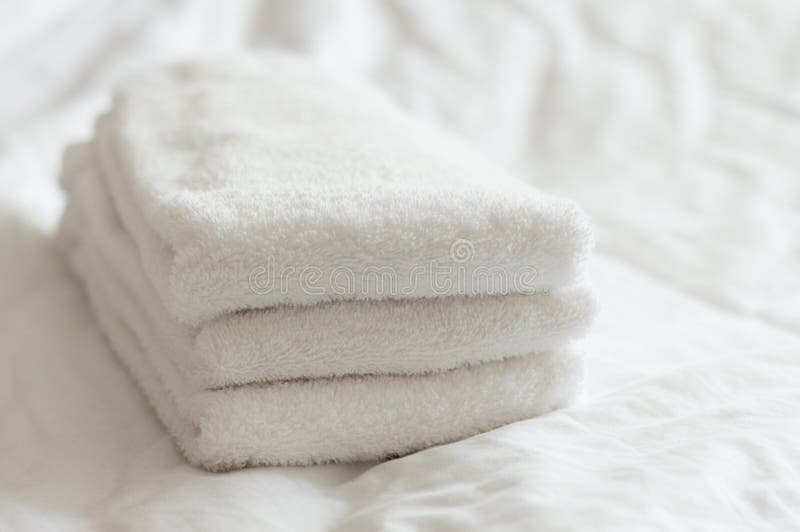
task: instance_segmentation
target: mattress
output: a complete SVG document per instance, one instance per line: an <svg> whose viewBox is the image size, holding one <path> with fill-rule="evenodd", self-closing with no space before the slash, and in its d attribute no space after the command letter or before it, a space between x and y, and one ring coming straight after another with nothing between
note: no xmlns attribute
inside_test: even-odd
<svg viewBox="0 0 800 532"><path fill-rule="evenodd" d="M0 47L3 71L0 121L0 530L705 530L800 529L800 153L800 5L790 2L747 0L723 5L713 2L463 1L296 2L75 2L12 2L4 7ZM53 242L53 231L64 204L55 178L64 145L88 137L93 117L108 104L108 89L118 77L155 62L248 48L287 48L378 85L418 116L451 129L534 186L578 200L594 220L599 245L590 271L602 308L587 347L587 388L579 405L388 462L299 468L256 468L225 474L209 474L186 464L103 338L81 290Z"/></svg>

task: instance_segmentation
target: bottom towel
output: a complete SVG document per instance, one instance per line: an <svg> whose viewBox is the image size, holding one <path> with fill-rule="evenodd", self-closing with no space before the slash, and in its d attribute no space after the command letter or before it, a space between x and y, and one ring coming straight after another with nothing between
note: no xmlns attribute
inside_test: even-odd
<svg viewBox="0 0 800 532"><path fill-rule="evenodd" d="M305 380L299 379L210 390L193 388L162 350L169 349L169 340L161 338L145 310L123 299L99 272L93 271L94 265L80 245L69 251L75 270L85 282L93 310L115 350L146 394L156 411L190 463L215 471L255 465L301 465L339 461L349 462L384 459L463 438L570 404L577 394L582 378L582 358L574 348L545 352L441 372L415 376L355 376Z"/></svg>

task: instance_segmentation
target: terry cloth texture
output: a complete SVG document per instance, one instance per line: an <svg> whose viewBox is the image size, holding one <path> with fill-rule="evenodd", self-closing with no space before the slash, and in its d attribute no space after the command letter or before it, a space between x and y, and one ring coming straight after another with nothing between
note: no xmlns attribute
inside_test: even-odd
<svg viewBox="0 0 800 532"><path fill-rule="evenodd" d="M92 242L86 251L97 265L95 269L111 283L123 285L127 300L134 300L147 309L174 347L168 353L198 386L212 388L263 381L357 374L410 374L435 371L557 348L587 332L595 312L595 301L588 287L581 285L562 288L546 294L494 296L461 296L404 300L364 301L342 301L306 306L284 306L233 313L193 327L177 322L167 311L143 271L134 242L120 222L112 202L89 157L80 165L71 163L62 181L72 197L62 227L73 239Z"/></svg>
<svg viewBox="0 0 800 532"><path fill-rule="evenodd" d="M65 157L61 181L70 198L61 226L61 242L86 289L103 331L190 462L214 471L259 464L299 464L382 459L465 437L569 404L577 395L582 377L582 358L576 342L586 333L597 306L581 275L592 241L587 219L573 203L540 193L518 182L446 134L416 123L371 89L335 78L292 58L249 55L228 60L185 64L152 70L121 85L110 111L99 119L93 141L69 148ZM391 276L388 292L371 275ZM334 281L348 273L348 291Z"/></svg>
<svg viewBox="0 0 800 532"><path fill-rule="evenodd" d="M149 313L133 300L127 301L120 285L106 282L79 247L71 253L74 267L84 280L96 315L115 350L142 388L189 461L212 471L256 465L304 465L334 461L380 460L467 437L505 424L538 415L570 403L579 391L582 374L582 358L577 351L567 348L426 375L404 376L375 375L286 381L238 386L216 390L198 390L190 386L172 360L163 353L172 346L151 321Z"/></svg>
<svg viewBox="0 0 800 532"><path fill-rule="evenodd" d="M448 134L414 121L374 90L334 78L309 65L281 56L242 56L227 61L192 63L152 70L121 84L110 112L99 121L93 146L122 218L140 250L145 270L169 310L180 320L192 324L230 311L287 304L309 304L332 300L400 298L542 291L572 283L593 244L587 218L574 203L540 193L515 179ZM509 283L442 283L428 271L450 268L473 280L480 271L502 272ZM253 290L253 274L267 269L283 283L281 289ZM392 271L395 289L372 282L375 272ZM335 279L344 271L355 285L342 290Z"/></svg>

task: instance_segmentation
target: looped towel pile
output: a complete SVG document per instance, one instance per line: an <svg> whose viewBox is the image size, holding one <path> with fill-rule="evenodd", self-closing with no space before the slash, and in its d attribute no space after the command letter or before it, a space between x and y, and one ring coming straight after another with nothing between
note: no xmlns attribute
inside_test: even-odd
<svg viewBox="0 0 800 532"><path fill-rule="evenodd" d="M543 194L515 180L452 137L414 121L376 91L287 56L245 56L157 68L125 81L117 91L111 109L98 120L93 140L67 149L61 181L70 198L61 226L61 241L85 286L100 326L189 461L213 471L264 464L301 464L382 459L449 442L570 404L580 388L582 355L575 342L587 332L596 306L581 277L592 239L586 218L573 203Z"/></svg>

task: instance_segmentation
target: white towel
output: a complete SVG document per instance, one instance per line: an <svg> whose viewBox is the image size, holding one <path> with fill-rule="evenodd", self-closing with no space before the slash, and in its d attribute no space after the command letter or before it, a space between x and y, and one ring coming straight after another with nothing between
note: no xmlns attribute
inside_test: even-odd
<svg viewBox="0 0 800 532"><path fill-rule="evenodd" d="M586 219L573 204L534 192L445 135L416 124L372 90L334 79L290 58L245 56L222 62L194 63L156 70L131 80L117 95L112 110L100 120L91 146L69 150L63 181L72 198L62 224L63 241L106 334L191 462L215 470L259 464L294 464L381 459L457 439L570 404L581 382L581 357L571 340L585 333L595 307L589 292L577 283L592 240ZM369 280L388 271L392 277L391 290ZM349 290L341 291L333 276L349 272Z"/></svg>
<svg viewBox="0 0 800 532"><path fill-rule="evenodd" d="M140 384L158 414L190 462L214 471L256 465L288 464L295 465L342 461L379 460L466 437L498 426L540 414L570 403L576 397L582 377L582 357L572 349L541 353L421 376L356 376L325 379L297 380L234 387L211 391L194 388L164 352L171 347L169 338L163 337L147 311L125 293L120 284L111 283L86 252L85 242L69 251L74 267L84 281L99 322L125 365Z"/></svg>
<svg viewBox="0 0 800 532"><path fill-rule="evenodd" d="M111 113L99 122L94 147L122 219L141 251L145 270L171 314L191 325L234 310L347 299L413 298L446 295L529 293L556 288L574 281L592 244L587 219L572 202L547 196L516 180L450 136L415 122L372 89L341 80L289 57L249 56L160 68L131 79L118 90ZM501 274L505 282L470 283L441 282L445 268L456 278L477 279L479 271ZM284 281L279 289L266 282L254 291L253 276ZM391 286L372 281L379 272L391 272ZM344 272L348 287L336 283Z"/></svg>
<svg viewBox="0 0 800 532"><path fill-rule="evenodd" d="M199 388L212 389L231 385L287 379L327 377L354 374L411 374L436 371L558 348L586 333L595 312L595 301L584 285L559 289L548 294L430 298L399 301L348 301L247 311L223 316L194 327L181 324L168 314L143 272L134 242L121 224L102 179L98 177L87 147L77 146L70 149L61 182L72 196L62 227L68 238L91 243L85 253L90 256L107 283L122 285L128 300L136 300L158 325L161 335L170 339L171 348L162 350L181 370L183 378Z"/></svg>

